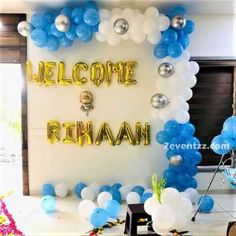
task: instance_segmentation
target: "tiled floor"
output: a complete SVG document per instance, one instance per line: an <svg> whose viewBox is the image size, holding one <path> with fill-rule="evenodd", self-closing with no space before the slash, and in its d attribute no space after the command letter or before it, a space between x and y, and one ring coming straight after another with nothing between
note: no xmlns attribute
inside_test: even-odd
<svg viewBox="0 0 236 236"><path fill-rule="evenodd" d="M80 218L77 210L79 201L73 196L57 200L57 212L48 215L43 212L40 207L40 197L21 197L11 196L6 199L6 201L9 211L11 212L15 219L19 228L24 232L26 236L49 236L53 235L58 236L81 236L86 234L91 228L88 221ZM189 235L198 236L225 236L228 222L236 219L236 194L217 194L211 195L215 200L215 206L212 213L208 214L199 214L196 219L196 222L191 222L186 226L186 230L189 230ZM123 235L124 225L105 230L104 235ZM121 218L125 217L126 204L122 205L122 211ZM223 210L227 210L227 213Z"/></svg>

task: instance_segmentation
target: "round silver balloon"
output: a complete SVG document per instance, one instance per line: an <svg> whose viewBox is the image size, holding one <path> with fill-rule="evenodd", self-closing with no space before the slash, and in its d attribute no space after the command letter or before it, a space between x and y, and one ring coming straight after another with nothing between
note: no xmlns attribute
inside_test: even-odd
<svg viewBox="0 0 236 236"><path fill-rule="evenodd" d="M17 29L19 33L20 34L25 37L28 37L31 33L33 29L33 26L31 25L32 24L26 21L22 21L17 25Z"/></svg>
<svg viewBox="0 0 236 236"><path fill-rule="evenodd" d="M158 68L158 72L161 77L166 78L167 78L174 74L174 66L171 64L166 62L161 64L160 65Z"/></svg>
<svg viewBox="0 0 236 236"><path fill-rule="evenodd" d="M171 20L171 26L174 28L179 29L183 29L185 27L186 23L186 19L182 16L181 15L178 15L174 16Z"/></svg>
<svg viewBox="0 0 236 236"><path fill-rule="evenodd" d="M58 15L55 20L55 25L57 29L58 30L62 32L64 32L68 31L68 30L70 26L70 21L68 17L64 15Z"/></svg>
<svg viewBox="0 0 236 236"><path fill-rule="evenodd" d="M175 156L171 156L169 160L169 164L174 165L172 166L177 166L181 165L181 164L183 160L181 155L173 155Z"/></svg>
<svg viewBox="0 0 236 236"><path fill-rule="evenodd" d="M169 101L165 95L161 94L154 94L151 99L151 103L152 107L157 109L161 109L167 106L169 102Z"/></svg>
<svg viewBox="0 0 236 236"><path fill-rule="evenodd" d="M122 35L126 33L129 29L129 24L127 20L123 18L120 18L116 20L113 25L113 29L115 32L116 33L120 35Z"/></svg>

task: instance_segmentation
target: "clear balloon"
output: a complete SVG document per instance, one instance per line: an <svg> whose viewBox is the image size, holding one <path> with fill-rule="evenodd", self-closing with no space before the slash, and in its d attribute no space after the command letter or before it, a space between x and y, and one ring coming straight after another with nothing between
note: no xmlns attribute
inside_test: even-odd
<svg viewBox="0 0 236 236"><path fill-rule="evenodd" d="M55 190L56 196L61 197L59 198L64 198L66 197L68 193L68 189L67 187L64 183L60 183L55 186Z"/></svg>

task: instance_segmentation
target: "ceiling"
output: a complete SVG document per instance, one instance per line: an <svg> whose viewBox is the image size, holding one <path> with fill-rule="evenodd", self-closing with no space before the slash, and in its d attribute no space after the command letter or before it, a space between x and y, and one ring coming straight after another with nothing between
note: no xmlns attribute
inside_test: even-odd
<svg viewBox="0 0 236 236"><path fill-rule="evenodd" d="M123 7L121 8L129 7L143 9L147 8L149 6L156 6L161 11L165 13L170 6L176 5L180 5L185 6L189 13L190 14L236 14L236 0L97 0L97 1L101 7L111 8L116 7ZM20 0L0 0L0 7L1 13L29 13L33 11L54 8L59 8L65 5L76 6L82 0Z"/></svg>

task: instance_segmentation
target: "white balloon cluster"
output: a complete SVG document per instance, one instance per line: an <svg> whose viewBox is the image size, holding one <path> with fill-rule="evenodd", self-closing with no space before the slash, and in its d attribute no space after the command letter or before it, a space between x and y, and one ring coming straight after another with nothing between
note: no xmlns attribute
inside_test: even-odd
<svg viewBox="0 0 236 236"><path fill-rule="evenodd" d="M185 51L179 58L175 59L169 57L159 60L157 66L158 70L157 83L158 93L163 94L166 96L169 102L164 108L153 111L153 115L156 117L157 116L164 122L173 119L182 124L188 122L190 118L188 111L190 107L186 101L190 100L193 94L191 89L196 85L197 80L195 75L199 72L199 65L195 62L190 60L190 56L189 52Z"/></svg>
<svg viewBox="0 0 236 236"><path fill-rule="evenodd" d="M147 213L152 216L153 228L157 234L164 235L168 234L172 230L176 229L174 230L181 231L186 224L190 220L193 213L193 207L191 201L187 198L182 196L182 194L173 188L167 188L162 191L161 196L160 203L155 194L144 203L144 208Z"/></svg>
<svg viewBox="0 0 236 236"><path fill-rule="evenodd" d="M107 41L107 43L113 46L117 45L123 40L131 39L136 43L142 43L146 39L152 44L157 44L161 39L161 31L165 30L169 27L170 23L169 18L164 15L159 13L158 9L154 7L148 7L144 13L137 9L126 8L126 9L115 8L110 11L106 9L102 9L99 11L100 19L99 30L96 34L96 39L101 42Z"/></svg>

